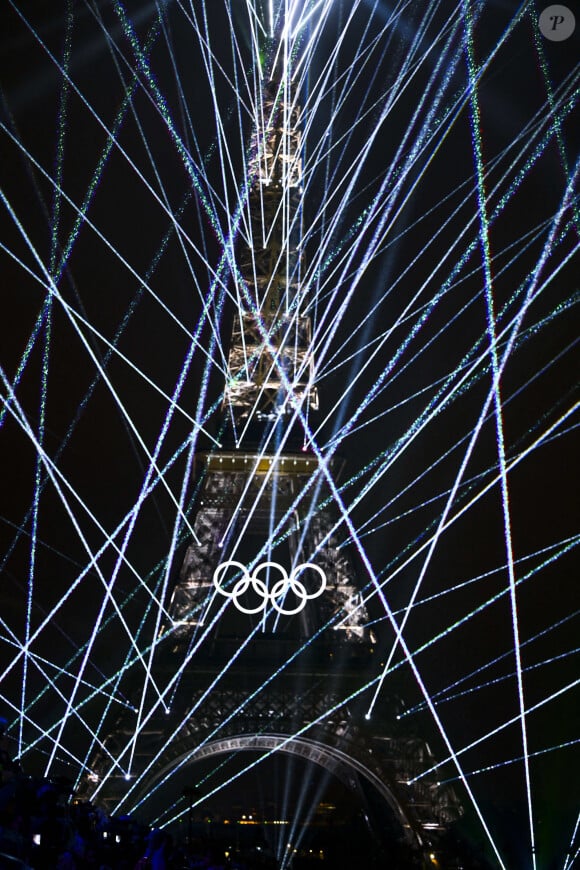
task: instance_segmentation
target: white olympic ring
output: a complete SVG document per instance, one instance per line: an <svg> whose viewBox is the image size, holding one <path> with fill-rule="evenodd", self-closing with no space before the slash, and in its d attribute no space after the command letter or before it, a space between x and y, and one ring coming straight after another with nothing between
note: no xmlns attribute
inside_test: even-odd
<svg viewBox="0 0 580 870"><path fill-rule="evenodd" d="M266 609L268 602L280 614L289 616L299 613L305 606L307 601L318 597L326 590L326 575L320 567L311 563L303 563L296 566L289 575L283 566L278 563L267 561L255 567L251 575L245 565L234 560L230 560L223 563L216 568L213 577L213 583L217 592L226 597L232 599L238 611L250 615L256 614ZM321 579L320 589L313 593L309 593L303 583L296 578L306 569L311 569L318 573ZM230 567L238 568L244 575L235 583L231 592L224 589L221 585L221 576ZM255 608L248 608L241 605L238 599L252 586L252 590L263 598L262 602ZM262 580L257 576L262 570L269 568L276 568L283 578L275 582L270 591ZM286 609L276 600L285 597L290 590L301 599L297 607Z"/></svg>

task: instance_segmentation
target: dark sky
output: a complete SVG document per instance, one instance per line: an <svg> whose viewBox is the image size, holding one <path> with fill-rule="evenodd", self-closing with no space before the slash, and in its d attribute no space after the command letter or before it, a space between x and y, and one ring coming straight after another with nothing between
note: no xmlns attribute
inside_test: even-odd
<svg viewBox="0 0 580 870"><path fill-rule="evenodd" d="M0 15L2 245L2 401L26 353L15 396L34 438L9 414L1 419L1 661L5 667L26 638L28 598L33 632L59 600L65 602L32 646L48 663L28 668L27 699L31 699L88 639L103 601L103 584L115 571L116 556L110 547L89 564L108 534L121 546L118 524L138 501L149 461L162 429L208 286L242 173L250 126L244 107L251 48L243 3L233 13L240 54L234 64L223 0L207 4L207 26L217 68L213 86L236 181L222 179L211 85L195 33L179 3L165 3L160 21L154 3L26 2L5 2ZM321 408L309 421L324 452L356 413L357 428L341 442L343 498L349 506L369 481L378 455L389 458L388 470L352 512L364 548L394 611L408 603L425 557L408 558L434 533L492 381L478 214L474 133L465 94L467 72L459 3L413 3L387 32L381 30L393 8L366 0L349 21L350 5L337 2L317 40L300 98L307 108L303 218L307 269L327 244L312 284L322 286L313 318L335 318L355 279L357 289L333 337L318 383ZM577 678L575 657L578 559L566 542L578 532L577 475L578 374L577 277L578 212L568 208L551 238L551 224L577 160L578 34L555 43L538 34L534 3L500 45L514 5L492 1L477 6L473 48L476 64L486 64L477 93L481 155L485 169L494 306L498 332L517 316L543 251L550 249L537 281L542 290L526 312L500 383L507 466L552 428L554 435L515 464L508 477L512 536L526 705L531 707ZM510 655L461 686L497 681L438 708L454 747L458 749L518 714L501 490L497 482L443 534L426 569L419 600L469 580L473 583L415 608L404 634L413 651L503 590L498 601L418 655L417 664L431 694L511 650ZM115 599L125 600L126 632L109 605L86 672L89 682L114 674L149 601L135 575L157 584L170 546L187 455L183 449L141 509L126 552L135 572L122 565L115 584ZM561 865L575 820L575 746L544 752L579 735L573 691L527 716L531 774L539 854ZM473 787L514 867L526 866L527 818L523 764L519 762L472 778ZM202 387L204 356L193 356L156 461L163 468L187 440ZM498 449L492 402L452 508L455 514L498 474ZM466 772L523 755L518 724L463 757ZM88 208L56 283L61 297L47 309L39 259L54 275L84 200ZM1 685L16 742L23 670L21 660ZM31 718L46 728L63 715L64 699L50 689L32 709ZM421 422L459 380L458 371L480 354L483 361L424 427ZM388 651L393 633L375 596L368 604L380 643ZM427 712L408 718L445 751ZM214 366L204 409L219 401L223 378ZM408 667L401 678L409 706L422 699ZM37 463L38 441L59 471L52 482ZM234 310L226 302L218 325L226 351ZM26 764L41 770L47 740L23 757ZM346 32L327 82L319 86L328 55ZM84 739L72 726L63 739L81 753ZM218 433L221 414L208 411L207 430ZM205 172L196 176L183 159L184 148ZM355 179L347 201L335 215L346 180ZM386 370L382 388L365 408L364 399ZM183 229L182 244L171 230L168 208ZM209 219L205 196L215 190L215 221ZM25 725L24 747L39 734L34 724ZM73 680L61 673L58 684L65 698ZM198 342L209 349L212 335L205 325ZM72 308L84 340L73 326L63 303ZM69 70L71 85L65 88L57 63ZM133 102L122 103L136 71ZM115 130L116 142L105 155L107 131ZM373 234L382 219L382 241L373 249ZM329 157L312 166L321 142ZM44 484L35 515L35 479ZM188 540L183 527L175 567ZM375 135L356 177L362 150ZM368 211L377 196L379 207L371 221ZM56 197L55 178L68 199ZM236 71L241 100L231 87Z"/></svg>

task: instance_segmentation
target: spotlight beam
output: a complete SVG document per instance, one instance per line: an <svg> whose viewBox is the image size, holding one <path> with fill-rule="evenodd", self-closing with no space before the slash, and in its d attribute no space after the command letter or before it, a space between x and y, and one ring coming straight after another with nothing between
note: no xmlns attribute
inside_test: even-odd
<svg viewBox="0 0 580 870"><path fill-rule="evenodd" d="M520 712L518 714L505 721L495 728L487 732L483 735L457 750L455 754L457 757L463 755L477 746L495 736L514 724L520 724ZM564 695L568 692L580 685L580 678L569 683L545 697L540 701L526 708L525 712L526 716L534 712ZM439 762L438 762L408 781L412 784L429 775L450 761L456 760L450 755Z"/></svg>

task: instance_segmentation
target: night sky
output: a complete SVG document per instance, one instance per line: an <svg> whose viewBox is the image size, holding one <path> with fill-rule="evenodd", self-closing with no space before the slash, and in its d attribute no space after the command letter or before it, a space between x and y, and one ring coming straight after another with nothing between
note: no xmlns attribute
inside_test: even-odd
<svg viewBox="0 0 580 870"><path fill-rule="evenodd" d="M394 612L408 603L492 382L477 186L477 147L484 167L494 305L498 334L515 322L531 284L541 290L524 313L501 379L502 415L526 709L577 680L578 476L578 203L557 216L578 160L578 31L561 43L542 38L536 24L541 5L530 3L514 24L515 3L475 3L473 55L484 66L477 91L478 125L471 116L461 3L409 3L385 31L393 6L385 2L337 3L317 36L300 94L305 110L303 228L313 322L337 323L317 379L321 408L308 420L323 453L337 445L345 505L355 501L382 460L385 473L353 509L352 520ZM80 659L65 665L89 637L103 605L103 624L87 665L86 681L100 684L118 669L136 632L141 645L154 629L154 613L139 627L170 550L192 427L203 385L205 356L197 350L174 396L243 179L243 158L251 132L247 81L252 55L245 3L232 3L238 53L234 61L224 0L192 2L216 58L213 90L186 3L6 1L0 13L1 150L2 404L14 389L16 399L1 419L0 552L0 663L4 671L27 638L27 611L32 634L59 602L64 602L30 647L41 660L27 668L27 703L60 672L57 685L40 696L19 733L23 658L2 677L0 709L25 769L42 773L52 746L48 738L27 746L63 715ZM414 609L404 632L411 651L442 635L415 660L431 695L502 655L500 660L457 688L492 684L437 707L452 744L457 750L519 714L496 425L492 400L449 514L468 508L442 535L429 560ZM578 745L554 748L578 739L578 687L526 716L539 866L562 866L577 815ZM531 867L523 762L473 775L470 781L509 867ZM164 480L144 499L129 541L114 587L115 602L123 604L124 628L103 591L118 561L107 535L121 548L126 530L118 525L139 500L144 481L159 478L148 466L169 411L172 415L155 459ZM467 772L523 756L518 720L462 757ZM203 403L204 427L197 449L207 449L220 429L223 376L214 364ZM409 727L427 736L437 757L448 754L428 710L408 716ZM376 595L368 601L380 649L389 650L394 635ZM402 664L393 680L409 708L423 700L409 667ZM73 718L63 731L62 745L84 758L89 737ZM228 300L219 311L213 310L226 355L234 310ZM216 130L217 104L231 161L231 174L223 178ZM170 576L175 580L189 539L183 522ZM61 750L54 768L75 780L79 766ZM211 349L212 333L206 322L197 335L199 345ZM53 479L37 459L40 443L52 463ZM44 269L53 274L59 297L50 300ZM478 607L477 615L446 635L444 631ZM357 287L344 315L338 312L355 281ZM95 723L102 712L95 702L85 708ZM367 405L364 400L380 377L383 385ZM376 677L382 655L360 680ZM184 503L191 512L195 489L191 484ZM358 559L361 587L370 581ZM440 779L457 775L449 762ZM311 19L301 45L315 32ZM484 840L473 821L475 843ZM325 62L339 43L332 67Z"/></svg>

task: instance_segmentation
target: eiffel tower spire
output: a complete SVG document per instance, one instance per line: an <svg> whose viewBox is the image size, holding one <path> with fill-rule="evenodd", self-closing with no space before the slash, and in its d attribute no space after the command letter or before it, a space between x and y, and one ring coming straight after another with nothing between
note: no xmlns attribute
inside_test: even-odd
<svg viewBox="0 0 580 870"><path fill-rule="evenodd" d="M235 315L229 351L227 378L224 395L224 410L230 411L234 427L239 431L252 416L258 420L290 415L297 403L307 405L312 409L318 408L317 390L313 383L312 326L310 317L303 313L308 301L301 285L303 266L300 199L302 188L300 109L289 81L274 78L264 83L262 102L257 113L248 164L249 184L244 239L241 248L239 264L243 288L237 287L239 306Z"/></svg>

